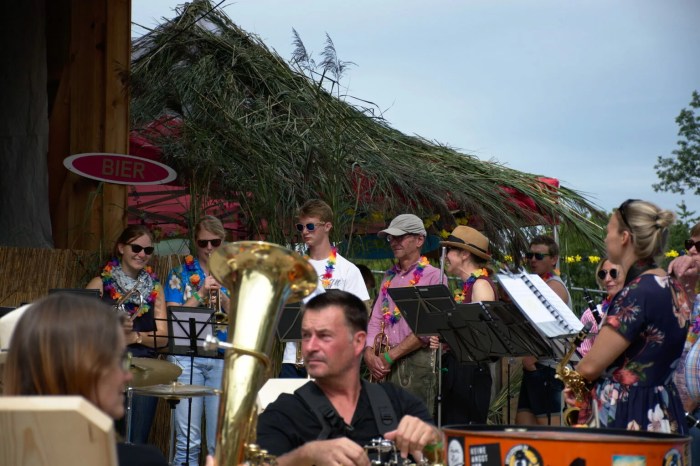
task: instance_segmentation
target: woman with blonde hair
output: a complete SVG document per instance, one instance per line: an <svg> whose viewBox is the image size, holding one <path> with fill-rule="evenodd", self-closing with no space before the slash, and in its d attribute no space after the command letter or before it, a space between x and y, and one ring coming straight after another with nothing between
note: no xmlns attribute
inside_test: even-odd
<svg viewBox="0 0 700 466"><path fill-rule="evenodd" d="M124 416L124 392L127 384L132 378L122 325L118 316L110 307L93 298L62 294L54 294L29 306L14 328L10 344L4 372L4 394L10 396L39 395L78 395L85 398L114 420ZM152 446L118 444L119 466L156 465L168 464L162 454Z"/></svg>
<svg viewBox="0 0 700 466"><path fill-rule="evenodd" d="M623 289L615 295L610 304L607 317L590 351L576 366L576 370L591 387L589 399L584 401L579 421L590 421L593 413L597 412L600 427L685 434L687 429L683 407L672 376L680 358L687 332L690 312L686 296L678 282L657 265L654 259L662 255L668 235L668 230L675 218L673 212L662 209L651 203L639 200L627 200L610 216L605 241L608 258L622 267L626 276ZM565 393L567 404L577 404L573 393L568 387Z"/></svg>
<svg viewBox="0 0 700 466"><path fill-rule="evenodd" d="M589 336L578 346L578 352L581 356L585 356L592 346L596 336L600 329L607 314L611 300L623 287L625 276L621 266L611 262L608 258L604 257L599 262L596 268L595 275L596 282L601 290L605 290L606 294L602 302L593 309L587 308L581 316L581 322L585 325L590 324L590 329ZM592 301L588 304L592 305Z"/></svg>

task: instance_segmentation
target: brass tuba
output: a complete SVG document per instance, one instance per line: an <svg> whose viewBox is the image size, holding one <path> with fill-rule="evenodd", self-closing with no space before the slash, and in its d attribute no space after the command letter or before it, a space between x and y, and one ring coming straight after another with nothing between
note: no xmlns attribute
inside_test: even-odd
<svg viewBox="0 0 700 466"><path fill-rule="evenodd" d="M209 259L209 267L212 275L230 291L228 344L218 344L226 349L222 392L219 408L216 449L216 458L218 466L232 466L247 461L256 461L262 457L259 449L252 444L256 434L256 401L257 393L271 368L270 353L276 327L282 306L287 302L297 301L310 294L317 287L317 275L312 266L297 253L274 244L256 241L245 241L227 244L216 250Z"/></svg>

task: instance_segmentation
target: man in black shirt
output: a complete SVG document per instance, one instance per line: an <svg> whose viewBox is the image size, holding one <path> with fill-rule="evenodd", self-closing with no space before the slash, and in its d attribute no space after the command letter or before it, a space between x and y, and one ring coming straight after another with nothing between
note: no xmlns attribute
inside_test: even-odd
<svg viewBox="0 0 700 466"><path fill-rule="evenodd" d="M417 397L389 383L369 387L360 378L360 363L366 340L367 316L365 304L354 295L340 290L330 290L311 299L304 307L302 318L302 355L308 373L314 380L293 394L283 394L260 415L257 431L257 443L277 458L277 465L369 465L370 461L362 446L381 436L381 422L393 417L396 428L385 432L383 437L394 442L402 457L406 458L409 453L418 461L423 457L423 450L441 449L441 432L434 426L426 407ZM381 393L377 396L375 390L380 387Z"/></svg>

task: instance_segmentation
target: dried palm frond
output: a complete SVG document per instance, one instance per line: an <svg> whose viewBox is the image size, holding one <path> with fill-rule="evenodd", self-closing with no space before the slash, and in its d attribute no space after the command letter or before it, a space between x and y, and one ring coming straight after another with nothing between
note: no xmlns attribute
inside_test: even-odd
<svg viewBox="0 0 700 466"><path fill-rule="evenodd" d="M321 197L336 211L335 239L377 230L376 218L389 219L398 213L411 212L425 217L439 213L441 229L454 227L456 211L469 218L469 224L486 232L499 254L513 254L525 246L532 226L559 222L570 226L572 231L600 246L601 229L591 220L602 214L581 194L564 186L551 190L533 174L520 172L493 161L485 161L421 137L402 134L381 117L381 110L365 100L331 94L348 63L339 60L329 36L321 65L328 75L319 75L297 32L293 32L295 48L291 67L254 35L247 34L207 1L199 0L182 7L177 18L158 27L135 42L131 78L133 128L142 128L158 118L173 117L179 122L179 134L158 139L165 161L177 170L185 182L195 182L210 195L240 203L249 237L263 235L270 241L289 242L295 209L308 198ZM524 209L515 201L514 195L532 199L535 209Z"/></svg>

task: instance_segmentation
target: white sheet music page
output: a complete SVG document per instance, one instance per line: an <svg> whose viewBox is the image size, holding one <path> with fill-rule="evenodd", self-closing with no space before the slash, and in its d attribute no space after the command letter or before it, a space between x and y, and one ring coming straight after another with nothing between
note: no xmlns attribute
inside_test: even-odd
<svg viewBox="0 0 700 466"><path fill-rule="evenodd" d="M563 300L536 274L515 273L511 276L507 274L498 274L498 279L512 300L523 312L534 325L548 338L553 338L576 334L584 326ZM536 290L530 288L523 277L527 277ZM551 309L546 304L550 305Z"/></svg>

